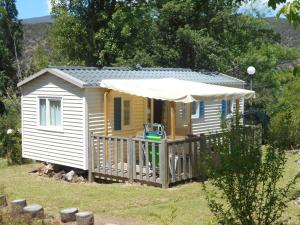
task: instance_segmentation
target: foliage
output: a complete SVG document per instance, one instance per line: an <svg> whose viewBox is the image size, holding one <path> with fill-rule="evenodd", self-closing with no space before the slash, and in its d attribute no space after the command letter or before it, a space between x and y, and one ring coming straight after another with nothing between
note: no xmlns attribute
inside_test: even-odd
<svg viewBox="0 0 300 225"><path fill-rule="evenodd" d="M43 69L47 67L48 67L50 59L49 56L49 54L45 49L40 46L39 45L33 53L32 60L30 67L30 71L34 72L33 73Z"/></svg>
<svg viewBox="0 0 300 225"><path fill-rule="evenodd" d="M217 144L213 145L214 150L207 157L208 162L206 165L210 181L221 193L210 192L208 195L209 207L217 219L220 224L232 224L251 225L260 224L269 225L278 223L290 199L290 194L291 190L300 177L300 172L286 185L279 185L283 177L286 160L285 151L277 149L271 146L262 152L259 140L259 135L255 129L238 126L232 126L230 130L226 132L217 139ZM204 189L207 190L205 184Z"/></svg>
<svg viewBox="0 0 300 225"><path fill-rule="evenodd" d="M7 87L12 87L16 88L16 84L21 77L19 65L19 57L21 49L22 33L22 27L20 22L17 18L17 11L15 3L15 0L0 0L0 95L4 93Z"/></svg>
<svg viewBox="0 0 300 225"><path fill-rule="evenodd" d="M273 107L273 113L270 128L270 142L274 144L277 147L285 149L288 148L288 149L299 148L300 146L300 84L300 78L295 76L293 81L285 85L284 86L280 92L279 90L277 103Z"/></svg>
<svg viewBox="0 0 300 225"><path fill-rule="evenodd" d="M0 157L4 157L7 156L8 160L8 164L12 165L13 164L21 164L25 161L22 159L21 148L20 122L20 103L17 97L13 95L8 95L11 97L3 98L3 101L5 105L6 111L0 118ZM11 94L13 91L8 92Z"/></svg>
<svg viewBox="0 0 300 225"><path fill-rule="evenodd" d="M276 6L274 2L285 2L285 4L279 11L277 15L277 17L280 17L282 15L286 16L290 23L296 27L299 25L300 21L300 15L299 17L300 11L300 4L299 0L294 0L290 2L288 2L285 0L270 0L269 3L272 3L273 1L272 7L275 8Z"/></svg>

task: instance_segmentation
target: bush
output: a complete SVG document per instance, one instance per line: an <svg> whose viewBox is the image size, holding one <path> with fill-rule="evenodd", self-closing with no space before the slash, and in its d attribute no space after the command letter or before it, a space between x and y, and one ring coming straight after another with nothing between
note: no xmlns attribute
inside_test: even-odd
<svg viewBox="0 0 300 225"><path fill-rule="evenodd" d="M9 165L16 164L21 164L25 161L22 159L21 148L20 117L21 112L20 111L20 102L19 98L15 97L6 98L2 97L1 101L3 102L5 107L5 111L0 118L0 157L7 157Z"/></svg>
<svg viewBox="0 0 300 225"><path fill-rule="evenodd" d="M276 114L272 119L272 121L270 127L270 142L275 146L282 149L292 149L299 148L300 146L300 109L297 109L293 110L288 110L282 111Z"/></svg>
<svg viewBox="0 0 300 225"><path fill-rule="evenodd" d="M213 147L214 151L207 154L206 165L207 172L213 186L217 188L220 192L209 191L204 183L204 188L207 192L209 207L217 219L220 224L252 225L261 224L267 225L276 224L280 219L282 214L287 206L286 204L290 201L289 196L292 187L300 177L300 173L284 187L280 186L279 182L282 178L286 161L285 151L277 149L273 147L268 147L265 152L261 151L259 132L251 128L247 128L239 126L232 126L231 128L215 139Z"/></svg>
<svg viewBox="0 0 300 225"><path fill-rule="evenodd" d="M296 78L293 82L287 85L279 92L278 97L278 102L274 106L274 111L271 118L270 130L269 134L270 144L276 147L284 149L292 149L300 147L300 78Z"/></svg>

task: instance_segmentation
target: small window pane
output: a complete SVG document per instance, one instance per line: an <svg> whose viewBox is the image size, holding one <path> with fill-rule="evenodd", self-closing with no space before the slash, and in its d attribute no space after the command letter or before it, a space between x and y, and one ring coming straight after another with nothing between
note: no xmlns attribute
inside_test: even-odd
<svg viewBox="0 0 300 225"><path fill-rule="evenodd" d="M40 119L39 117L40 122L40 126L46 126L46 99L40 99L39 102L39 109Z"/></svg>
<svg viewBox="0 0 300 225"><path fill-rule="evenodd" d="M61 101L59 100L49 100L50 104L50 126L61 126Z"/></svg>
<svg viewBox="0 0 300 225"><path fill-rule="evenodd" d="M130 101L128 100L124 100L124 125L130 125Z"/></svg>
<svg viewBox="0 0 300 225"><path fill-rule="evenodd" d="M232 112L232 101L231 100L227 100L227 104L226 108L227 110L226 115L233 113Z"/></svg>
<svg viewBox="0 0 300 225"><path fill-rule="evenodd" d="M192 105L192 113L190 113L194 116L198 115L197 114L198 104L197 102L193 102Z"/></svg>

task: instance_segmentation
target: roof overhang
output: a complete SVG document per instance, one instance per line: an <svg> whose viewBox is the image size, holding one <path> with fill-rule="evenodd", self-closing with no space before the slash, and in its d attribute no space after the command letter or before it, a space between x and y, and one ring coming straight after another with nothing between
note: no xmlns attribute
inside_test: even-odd
<svg viewBox="0 0 300 225"><path fill-rule="evenodd" d="M195 101L206 100L212 100L225 99L236 98L234 99L243 98L247 99L255 97L255 92L253 91L242 89L209 84L182 80L171 78L167 78L163 79L158 79L136 80L127 80L121 79L117 80L113 79L102 80L99 87L110 89L116 91L138 96L176 102L190 103Z"/></svg>
<svg viewBox="0 0 300 225"><path fill-rule="evenodd" d="M46 68L48 69L44 69L26 78L22 81L17 84L18 87L20 87L29 82L39 77L48 73L49 73L62 79L73 84L74 85L81 88L84 88L85 84L85 83L78 79L58 69L50 68Z"/></svg>

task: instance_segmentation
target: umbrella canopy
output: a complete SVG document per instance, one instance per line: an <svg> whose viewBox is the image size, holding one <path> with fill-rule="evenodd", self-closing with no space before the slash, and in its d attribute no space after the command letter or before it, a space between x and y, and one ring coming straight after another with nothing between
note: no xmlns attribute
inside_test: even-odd
<svg viewBox="0 0 300 225"><path fill-rule="evenodd" d="M106 79L101 81L100 86L101 87L109 89L116 91L138 96L174 102L190 103L195 101L206 100L226 99L233 98L244 98L246 99L255 97L255 92L253 91L238 88L226 87L222 86L203 83L188 81L181 80L173 78L166 78L164 79L138 79L134 80L120 79Z"/></svg>

